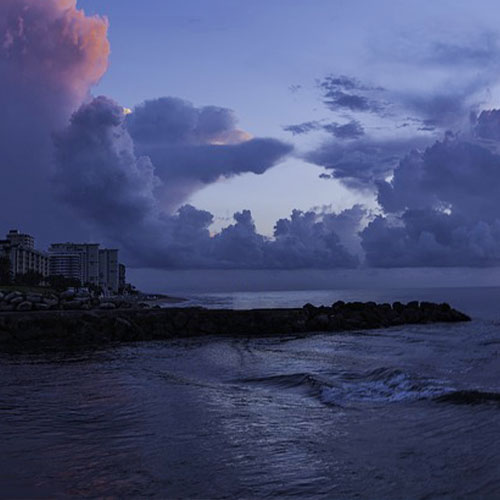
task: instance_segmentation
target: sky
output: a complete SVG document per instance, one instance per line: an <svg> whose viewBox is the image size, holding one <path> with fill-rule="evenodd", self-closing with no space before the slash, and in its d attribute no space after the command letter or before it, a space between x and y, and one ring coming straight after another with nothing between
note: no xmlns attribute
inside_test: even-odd
<svg viewBox="0 0 500 500"><path fill-rule="evenodd" d="M484 268L500 265L500 221L497 198L500 191L500 45L498 25L500 9L495 1L400 2L396 1L284 0L149 0L146 6L130 0L4 0L0 8L0 138L0 231L15 227L35 235L41 247L58 240L100 241L120 248L128 266L159 269L260 269L434 267L464 266Z"/></svg>

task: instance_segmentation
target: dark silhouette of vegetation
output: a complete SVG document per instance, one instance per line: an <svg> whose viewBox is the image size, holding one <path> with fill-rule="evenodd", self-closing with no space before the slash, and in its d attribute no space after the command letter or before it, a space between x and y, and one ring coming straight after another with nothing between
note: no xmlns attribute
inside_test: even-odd
<svg viewBox="0 0 500 500"><path fill-rule="evenodd" d="M25 286L39 286L44 280L44 276L39 272L30 270L23 274L17 274L15 278L15 284Z"/></svg>
<svg viewBox="0 0 500 500"><path fill-rule="evenodd" d="M89 291L92 296L97 298L101 296L103 292L103 290L101 286L100 285L96 285L89 282L88 282L84 284L84 285Z"/></svg>
<svg viewBox="0 0 500 500"><path fill-rule="evenodd" d="M139 293L137 289L132 285L129 283L128 283L124 285L126 286L120 287L120 288L118 292L119 294L138 295Z"/></svg>
<svg viewBox="0 0 500 500"><path fill-rule="evenodd" d="M10 259L7 257L0 257L0 285L7 285L11 284L12 280L11 275L11 266Z"/></svg>
<svg viewBox="0 0 500 500"><path fill-rule="evenodd" d="M75 278L67 278L61 275L52 275L54 276L49 276L46 280L50 287L54 289L55 291L60 292L64 291L70 287L74 287L77 288L81 287L81 281Z"/></svg>

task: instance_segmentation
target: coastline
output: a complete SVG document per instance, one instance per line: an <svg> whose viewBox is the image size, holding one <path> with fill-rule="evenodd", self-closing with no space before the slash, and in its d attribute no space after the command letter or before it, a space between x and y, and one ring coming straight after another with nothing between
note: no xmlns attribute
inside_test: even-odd
<svg viewBox="0 0 500 500"><path fill-rule="evenodd" d="M143 308L79 310L12 311L0 313L0 348L14 348L54 346L73 346L114 342L134 342L211 335L259 337L326 332L334 333L343 331L366 330L411 324L470 321L469 317L447 305L413 301L408 303L381 304L356 302L346 303L339 301L331 306L316 307L308 304L301 308L277 309L254 309L244 310L189 308Z"/></svg>

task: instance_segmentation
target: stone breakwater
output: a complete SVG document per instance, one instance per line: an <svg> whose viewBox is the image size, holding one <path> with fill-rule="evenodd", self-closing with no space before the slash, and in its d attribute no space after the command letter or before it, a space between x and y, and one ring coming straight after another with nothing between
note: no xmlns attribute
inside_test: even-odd
<svg viewBox="0 0 500 500"><path fill-rule="evenodd" d="M173 338L205 335L266 336L323 332L334 332L380 328L409 324L470 321L469 317L445 304L422 302L383 304L353 302L348 304L340 301L329 307L317 307L307 304L303 308L287 309L223 310L196 308L143 309L137 308L119 309L98 309L94 311L78 310L49 310L26 312L0 312L0 346L22 347L32 345L79 345L118 341L164 340Z"/></svg>
<svg viewBox="0 0 500 500"><path fill-rule="evenodd" d="M77 293L73 291L66 291L58 294L52 293L43 294L35 293L28 293L20 291L2 292L0 289L0 313L5 312L11 312L15 311L19 312L59 310L78 310L87 311L96 309L105 310L121 309L135 307L147 308L149 305L145 303L134 301L130 298L123 297L119 296L107 298L96 298L92 297L87 293Z"/></svg>

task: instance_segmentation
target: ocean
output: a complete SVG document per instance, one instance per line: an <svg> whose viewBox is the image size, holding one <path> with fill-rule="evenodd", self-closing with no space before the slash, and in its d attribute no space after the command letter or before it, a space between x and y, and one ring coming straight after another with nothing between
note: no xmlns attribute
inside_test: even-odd
<svg viewBox="0 0 500 500"><path fill-rule="evenodd" d="M319 305L341 300L372 300L383 302L418 300L445 301L473 317L471 323L416 325L369 331L246 339L214 336L156 342L120 344L68 351L0 353L0 496L7 498L59 497L186 498L292 498L365 499L500 498L500 287L447 288L404 288L215 293L189 294L187 305L238 308L301 306L308 302Z"/></svg>

